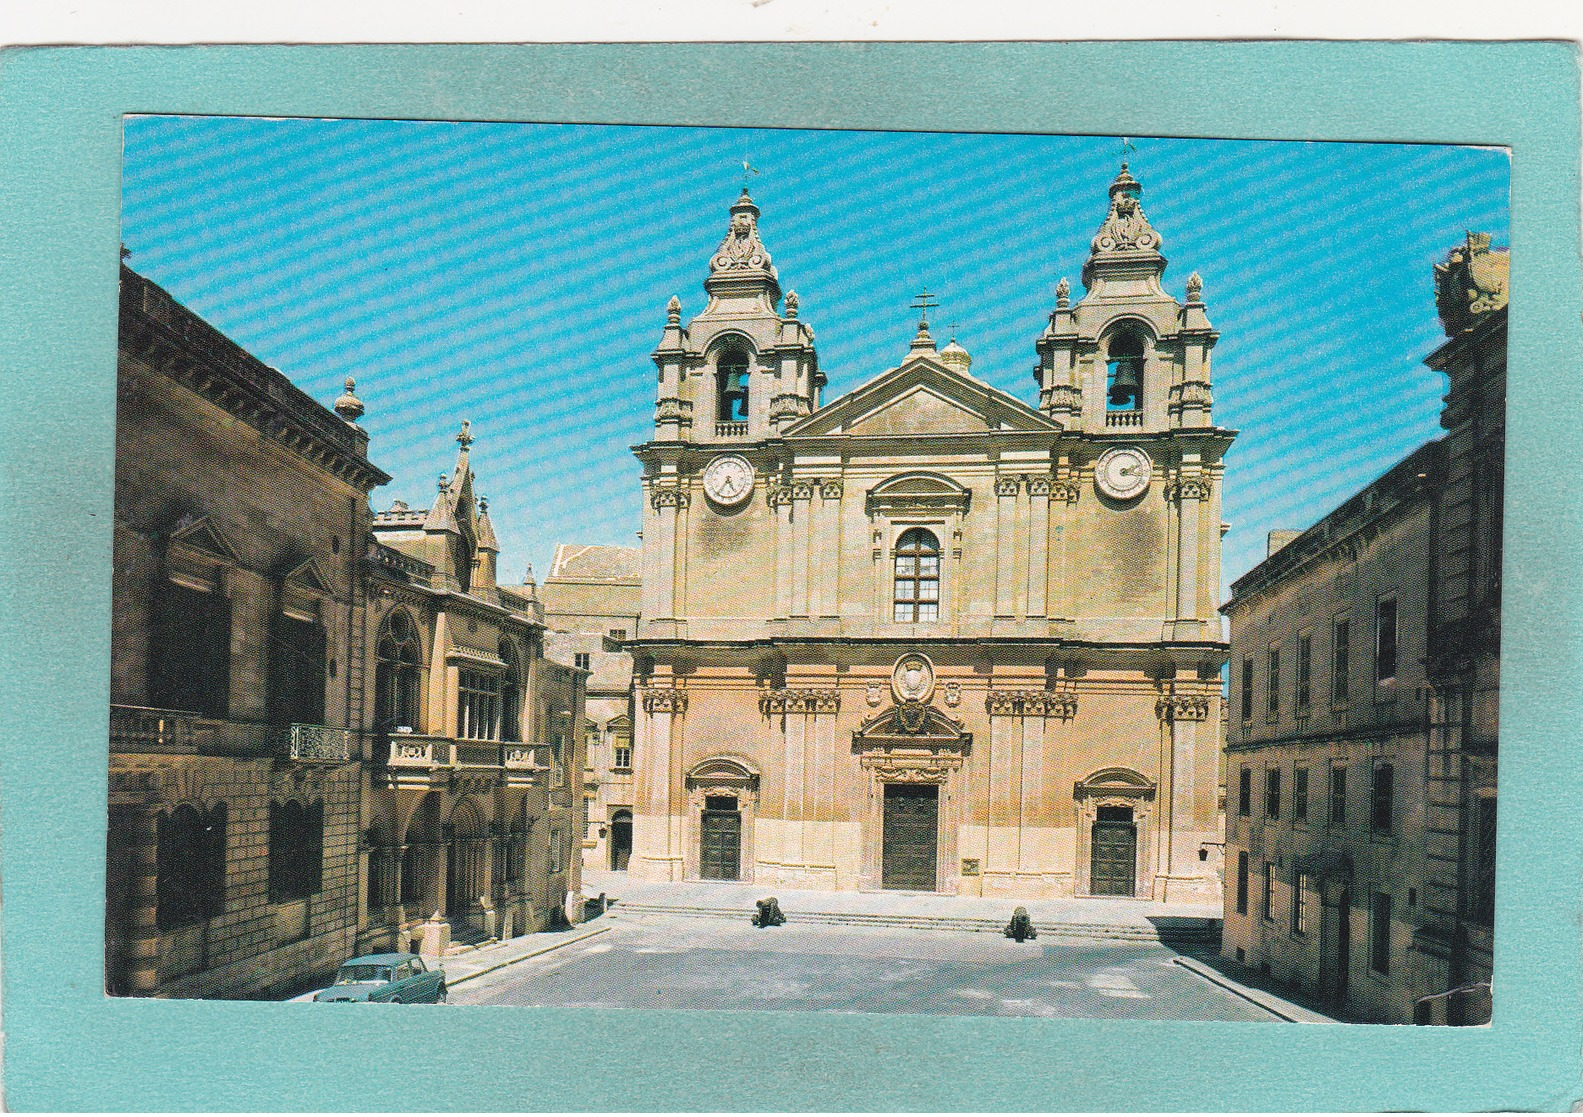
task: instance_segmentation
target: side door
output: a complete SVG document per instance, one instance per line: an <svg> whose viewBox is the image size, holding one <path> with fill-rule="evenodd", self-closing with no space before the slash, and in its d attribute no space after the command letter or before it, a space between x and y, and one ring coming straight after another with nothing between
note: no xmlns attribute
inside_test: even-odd
<svg viewBox="0 0 1583 1117"><path fill-rule="evenodd" d="M442 975L439 970L429 970L422 959L418 958L412 962L414 978L413 980L414 988L412 999L429 1003L438 1001Z"/></svg>

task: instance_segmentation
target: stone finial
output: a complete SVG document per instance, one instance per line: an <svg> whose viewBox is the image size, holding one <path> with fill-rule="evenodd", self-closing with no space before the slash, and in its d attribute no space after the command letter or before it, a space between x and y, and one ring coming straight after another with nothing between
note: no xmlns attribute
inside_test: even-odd
<svg viewBox="0 0 1583 1117"><path fill-rule="evenodd" d="M460 444L463 450L468 449L474 440L470 432L470 421L465 419L461 423L461 428L459 433L456 437L456 441Z"/></svg>
<svg viewBox="0 0 1583 1117"><path fill-rule="evenodd" d="M673 294L669 300L666 307L667 321L667 326L677 326L680 324L681 308L679 297Z"/></svg>
<svg viewBox="0 0 1583 1117"><path fill-rule="evenodd" d="M333 409L341 418L349 424L354 424L365 412L364 404L354 395L355 381L352 377L348 376L344 383L344 393L336 400Z"/></svg>
<svg viewBox="0 0 1583 1117"><path fill-rule="evenodd" d="M1058 283L1055 291L1056 295L1057 307L1063 309L1069 307L1070 288L1070 284L1067 278L1063 276Z"/></svg>
<svg viewBox="0 0 1583 1117"><path fill-rule="evenodd" d="M532 565L528 562L524 575L523 584L527 586L535 586L536 584Z"/></svg>
<svg viewBox="0 0 1583 1117"><path fill-rule="evenodd" d="M1198 303L1202 301L1203 280L1195 270L1186 281L1187 300L1192 303Z"/></svg>
<svg viewBox="0 0 1583 1117"><path fill-rule="evenodd" d="M478 508L480 515L487 515L488 503L488 497L480 497L478 500Z"/></svg>
<svg viewBox="0 0 1583 1117"><path fill-rule="evenodd" d="M1507 306L1508 301L1509 249L1491 249L1491 234L1469 231L1464 244L1451 249L1443 263L1433 265L1437 308L1446 335L1454 336L1476 324L1483 316Z"/></svg>
<svg viewBox="0 0 1583 1117"><path fill-rule="evenodd" d="M785 314L786 318L794 320L797 318L799 309L799 299L797 294L794 290L788 292L785 299Z"/></svg>
<svg viewBox="0 0 1583 1117"><path fill-rule="evenodd" d="M449 480L448 475L442 472L439 476L437 486L439 491L443 493L447 491L449 487Z"/></svg>

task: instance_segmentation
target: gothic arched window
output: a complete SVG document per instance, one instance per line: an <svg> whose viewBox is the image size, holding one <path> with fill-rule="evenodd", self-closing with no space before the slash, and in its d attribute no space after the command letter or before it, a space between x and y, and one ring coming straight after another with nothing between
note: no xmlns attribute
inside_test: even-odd
<svg viewBox="0 0 1583 1117"><path fill-rule="evenodd" d="M523 696L521 666L514 644L511 640L503 638L499 645L499 655L506 665L501 688L501 739L507 741L521 741L521 720L520 715Z"/></svg>
<svg viewBox="0 0 1583 1117"><path fill-rule="evenodd" d="M163 931L215 917L223 912L225 875L226 803L220 803L205 812L184 803L168 813L161 811L156 816L156 925Z"/></svg>
<svg viewBox="0 0 1583 1117"><path fill-rule="evenodd" d="M1145 360L1145 343L1140 333L1132 329L1124 329L1115 334L1109 343L1106 406L1107 410L1137 410L1142 408L1142 391Z"/></svg>
<svg viewBox="0 0 1583 1117"><path fill-rule="evenodd" d="M409 614L404 609L397 609L386 616L380 627L376 648L375 709L375 731L388 732L399 727L416 728L419 714L419 692L421 672L420 646L416 628Z"/></svg>
<svg viewBox="0 0 1583 1117"><path fill-rule="evenodd" d="M934 621L939 619L940 546L936 537L924 528L912 528L901 534L895 550L894 621L899 622Z"/></svg>
<svg viewBox="0 0 1583 1117"><path fill-rule="evenodd" d="M748 419L749 360L745 351L734 346L722 351L717 362L717 378L718 420L723 421L738 421Z"/></svg>

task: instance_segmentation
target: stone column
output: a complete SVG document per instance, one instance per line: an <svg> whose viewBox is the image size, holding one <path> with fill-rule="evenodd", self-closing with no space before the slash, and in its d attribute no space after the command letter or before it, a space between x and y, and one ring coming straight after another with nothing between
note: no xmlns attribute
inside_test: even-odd
<svg viewBox="0 0 1583 1117"><path fill-rule="evenodd" d="M635 729L635 755L639 768L636 781L633 827L633 850L630 867L637 879L670 881L682 879L683 866L674 807L679 796L680 773L673 770L673 753L687 703L686 693L664 685L639 690L639 703L643 712Z"/></svg>
<svg viewBox="0 0 1583 1117"><path fill-rule="evenodd" d="M1015 528L1019 482L1015 477L1000 477L995 481L996 503L996 536L995 615L997 619L1013 617L1015 613L1017 536Z"/></svg>
<svg viewBox="0 0 1583 1117"><path fill-rule="evenodd" d="M985 892L994 891L990 877L1010 877L1015 873L1019 858L1017 829L1021 798L1020 788L1022 731L1019 691L991 690L986 697L986 707L990 717L989 753L987 757L986 836L985 854L981 870Z"/></svg>
<svg viewBox="0 0 1583 1117"><path fill-rule="evenodd" d="M785 745L784 752L782 812L784 836L780 860L785 864L804 865L804 800L806 793L806 765L804 753L807 741L810 717L805 706L794 692L787 692L785 703Z"/></svg>
<svg viewBox="0 0 1583 1117"><path fill-rule="evenodd" d="M1181 482L1177 487L1177 500L1179 537L1178 550L1177 615L1179 620L1201 620L1199 596L1199 526L1201 503L1209 498L1208 487L1205 482L1195 479Z"/></svg>
<svg viewBox="0 0 1583 1117"><path fill-rule="evenodd" d="M1074 480L1057 480L1051 482L1049 494L1049 509L1053 535L1048 544L1048 581L1049 589L1045 605L1046 615L1052 617L1071 617L1075 612L1070 584L1071 548L1074 542L1069 538L1079 496L1079 488Z"/></svg>
<svg viewBox="0 0 1583 1117"><path fill-rule="evenodd" d="M125 944L127 990L132 995L151 995L159 983L158 961L159 931L157 924L157 825L153 808L128 811L128 831L125 836L131 847L129 870L130 895L128 899Z"/></svg>
<svg viewBox="0 0 1583 1117"><path fill-rule="evenodd" d="M811 511L814 486L810 481L796 481L791 487L793 501L792 522L792 605L789 616L806 619L810 614L809 602L810 590L809 584Z"/></svg>
<svg viewBox="0 0 1583 1117"><path fill-rule="evenodd" d="M841 613L839 593L839 574L841 562L840 522L843 491L843 483L839 478L821 483L819 550L812 560L819 592L818 609L810 611L820 616L839 619Z"/></svg>
<svg viewBox="0 0 1583 1117"><path fill-rule="evenodd" d="M1040 863L1038 846L1030 831L1042 817L1041 807L1044 791L1043 765L1047 716L1053 711L1045 693L1035 693L1025 699L1020 754L1018 829L1018 873L1025 875L1035 875L1050 868Z"/></svg>
<svg viewBox="0 0 1583 1117"><path fill-rule="evenodd" d="M677 512L687 499L687 493L675 485L655 488L651 491L650 502L655 511L656 550L658 557L655 570L657 587L653 602L655 613L652 619L670 619L676 617L675 568L677 545Z"/></svg>
<svg viewBox="0 0 1583 1117"><path fill-rule="evenodd" d="M1155 706L1169 745L1169 766L1161 775L1169 780L1169 787L1161 787L1158 872L1162 887L1156 891L1163 900L1198 899L1193 893L1204 875L1196 856L1208 823L1199 807L1200 788L1198 778L1200 724L1208 720L1212 705L1209 695L1173 693L1160 697Z"/></svg>
<svg viewBox="0 0 1583 1117"><path fill-rule="evenodd" d="M792 553L793 544L792 509L792 492L789 486L775 485L769 491L768 500L771 507L775 526L775 616L783 619L791 614Z"/></svg>
<svg viewBox="0 0 1583 1117"><path fill-rule="evenodd" d="M1029 542L1027 566L1027 589L1026 616L1033 618L1046 617L1046 604L1049 575L1049 553L1048 540L1051 511L1050 495L1052 483L1049 477L1035 477L1029 481Z"/></svg>

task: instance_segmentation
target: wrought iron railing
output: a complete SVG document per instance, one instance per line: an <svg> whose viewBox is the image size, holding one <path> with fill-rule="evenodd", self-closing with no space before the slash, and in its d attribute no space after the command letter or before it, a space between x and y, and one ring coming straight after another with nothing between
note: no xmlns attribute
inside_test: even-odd
<svg viewBox="0 0 1583 1117"><path fill-rule="evenodd" d="M307 763L347 763L353 759L351 731L344 728L298 723L293 723L283 727L282 733L286 754L290 760Z"/></svg>

